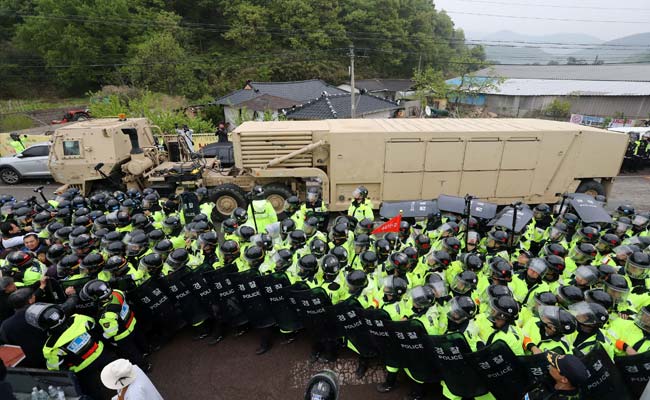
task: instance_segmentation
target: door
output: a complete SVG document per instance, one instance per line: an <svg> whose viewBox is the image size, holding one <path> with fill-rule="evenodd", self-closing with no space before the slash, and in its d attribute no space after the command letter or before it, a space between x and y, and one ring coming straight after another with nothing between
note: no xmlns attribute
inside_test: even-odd
<svg viewBox="0 0 650 400"><path fill-rule="evenodd" d="M21 153L21 156L17 156L15 167L22 176L45 176L50 174L47 163L48 162L49 146L47 145L36 145L28 148Z"/></svg>

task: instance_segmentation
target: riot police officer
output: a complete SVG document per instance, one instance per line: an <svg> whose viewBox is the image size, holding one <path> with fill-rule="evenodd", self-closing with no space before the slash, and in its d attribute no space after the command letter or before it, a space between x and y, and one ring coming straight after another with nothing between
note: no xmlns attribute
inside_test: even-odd
<svg viewBox="0 0 650 400"><path fill-rule="evenodd" d="M353 199L348 209L348 216L355 218L356 222L366 218L374 221L373 205L370 199L367 198L369 193L367 188L363 186L359 186L354 190L352 194Z"/></svg>

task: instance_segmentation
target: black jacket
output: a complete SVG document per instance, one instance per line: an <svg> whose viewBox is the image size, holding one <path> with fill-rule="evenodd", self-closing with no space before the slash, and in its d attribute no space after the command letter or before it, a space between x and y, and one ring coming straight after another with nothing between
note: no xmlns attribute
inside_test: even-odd
<svg viewBox="0 0 650 400"><path fill-rule="evenodd" d="M21 347L25 355L25 359L19 364L20 367L33 368L45 368L46 366L43 354L43 347L47 339L47 335L45 331L39 329L29 325L25 319L25 312L27 307L22 309L16 310L15 314L3 322L0 326L0 341L7 344L17 345Z"/></svg>

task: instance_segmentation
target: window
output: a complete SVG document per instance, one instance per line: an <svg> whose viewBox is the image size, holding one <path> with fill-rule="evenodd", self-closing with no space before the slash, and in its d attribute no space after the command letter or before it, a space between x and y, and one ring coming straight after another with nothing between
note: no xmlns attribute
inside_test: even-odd
<svg viewBox="0 0 650 400"><path fill-rule="evenodd" d="M28 148L24 151L23 152L23 157L38 157L47 156L49 152L49 146L43 145L39 145L41 146L33 146Z"/></svg>
<svg viewBox="0 0 650 400"><path fill-rule="evenodd" d="M64 156L80 156L80 142L76 140L68 140L70 141L65 141L63 142L63 146Z"/></svg>

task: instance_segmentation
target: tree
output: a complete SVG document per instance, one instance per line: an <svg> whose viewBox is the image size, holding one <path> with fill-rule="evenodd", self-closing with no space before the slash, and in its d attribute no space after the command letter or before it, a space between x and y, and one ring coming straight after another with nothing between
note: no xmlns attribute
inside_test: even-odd
<svg viewBox="0 0 650 400"><path fill-rule="evenodd" d="M467 54L454 59L454 63L457 67L460 76L457 84L449 85L447 92L448 99L458 106L461 100L468 97L474 97L479 95L497 91L499 87L505 80L505 78L497 76L494 70L489 71L488 76L475 76L470 74L476 70L485 68L489 65L486 61L472 57L472 55Z"/></svg>
<svg viewBox="0 0 650 400"><path fill-rule="evenodd" d="M555 98L544 110L545 115L556 118L565 118L570 115L571 103L568 101Z"/></svg>
<svg viewBox="0 0 650 400"><path fill-rule="evenodd" d="M434 96L438 98L447 98L448 86L441 71L432 69L434 67L428 67L424 70L416 70L413 77L414 85L418 99L420 102L420 116L423 116L422 112L428 104L427 103L428 97Z"/></svg>

